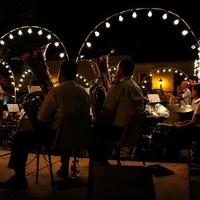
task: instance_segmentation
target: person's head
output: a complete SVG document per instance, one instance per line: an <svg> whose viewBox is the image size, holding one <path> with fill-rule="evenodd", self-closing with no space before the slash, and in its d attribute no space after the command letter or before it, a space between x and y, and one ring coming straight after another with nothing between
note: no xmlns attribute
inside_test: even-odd
<svg viewBox="0 0 200 200"><path fill-rule="evenodd" d="M67 80L75 80L78 69L77 63L71 60L66 60L61 63L59 71L58 76L59 83L61 83Z"/></svg>
<svg viewBox="0 0 200 200"><path fill-rule="evenodd" d="M182 81L180 85L181 85L181 89L184 90L187 88L188 88L189 84L188 85L188 81Z"/></svg>
<svg viewBox="0 0 200 200"><path fill-rule="evenodd" d="M198 83L198 77L193 75L192 77L191 75L188 79L189 83L192 87Z"/></svg>
<svg viewBox="0 0 200 200"><path fill-rule="evenodd" d="M197 99L200 98L200 84L195 84L192 89L192 97L193 99Z"/></svg>
<svg viewBox="0 0 200 200"><path fill-rule="evenodd" d="M120 61L119 62L117 66L116 75L116 80L120 80L124 77L126 76L130 76L130 78L133 74L135 65L131 60L127 59L124 59Z"/></svg>
<svg viewBox="0 0 200 200"><path fill-rule="evenodd" d="M0 85L3 84L4 80L4 79L1 75L0 77Z"/></svg>

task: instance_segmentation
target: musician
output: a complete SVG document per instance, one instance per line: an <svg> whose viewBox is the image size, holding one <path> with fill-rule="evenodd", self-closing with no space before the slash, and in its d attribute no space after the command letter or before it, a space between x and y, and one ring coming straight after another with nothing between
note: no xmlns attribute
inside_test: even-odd
<svg viewBox="0 0 200 200"><path fill-rule="evenodd" d="M77 65L74 61L66 60L61 63L59 72L58 77L60 85L56 87L49 91L44 100L39 110L37 117L39 126L38 130L32 130L23 132L19 132L14 135L13 150L12 150L8 165L8 168L13 169L15 173L8 181L4 182L5 181L0 182L0 187L9 188L24 188L28 186L27 180L25 176L25 169L29 148L41 147L51 145L55 139L56 130L64 117L68 115L76 115L81 116L90 114L90 102L89 95L83 87L79 85L74 81L76 77L77 71ZM63 172L59 171L62 176L68 177L68 168L71 152L69 152L61 156L61 161L62 165L61 167L62 171Z"/></svg>
<svg viewBox="0 0 200 200"><path fill-rule="evenodd" d="M92 143L89 149L88 149L90 161L95 161L99 162L108 163L108 155L112 152L112 148L109 149L108 140L118 140L122 134L124 126L128 118L131 114L138 113L142 113L145 109L145 100L141 89L131 77L132 77L134 70L135 65L132 61L128 59L124 59L119 62L117 66L116 74L116 78L117 82L111 86L109 90L103 106L102 112L100 114L93 118L92 122L93 124L93 134Z"/></svg>
<svg viewBox="0 0 200 200"><path fill-rule="evenodd" d="M168 134L168 137L169 141L167 145L165 155L165 159L172 159L173 156L176 160L180 154L180 150L181 146L180 144L180 140L185 140L188 146L190 143L191 139L197 139L197 142L200 138L200 84L197 84L193 86L192 91L192 98L193 98L191 106L192 106L193 110L193 114L192 119L179 122L176 122L173 124L175 129L174 130L174 131ZM198 157L199 155L199 146L198 149ZM171 138L171 142L170 140ZM174 139L174 143L173 141Z"/></svg>
<svg viewBox="0 0 200 200"><path fill-rule="evenodd" d="M177 91L177 94L180 99L180 104L183 105L190 105L192 100L191 96L191 92L188 87L189 87L189 85L187 81L182 81L180 85L180 90Z"/></svg>

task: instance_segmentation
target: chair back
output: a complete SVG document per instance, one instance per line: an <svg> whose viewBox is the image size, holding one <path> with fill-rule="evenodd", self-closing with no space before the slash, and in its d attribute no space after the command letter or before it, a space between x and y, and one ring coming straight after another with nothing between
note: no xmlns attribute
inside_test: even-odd
<svg viewBox="0 0 200 200"><path fill-rule="evenodd" d="M144 124L143 123L146 116L145 114L134 114L130 116L130 117L127 121L125 125L123 133L121 137L118 141L112 141L112 142L115 146L130 145L134 144L136 142L141 138L143 127Z"/></svg>
<svg viewBox="0 0 200 200"><path fill-rule="evenodd" d="M143 166L131 166L107 164L94 162L91 162L89 165L88 181L87 192L87 200L117 200L115 199L122 200L129 200L133 199L142 200L156 200L154 184L152 175L147 167Z"/></svg>
<svg viewBox="0 0 200 200"><path fill-rule="evenodd" d="M61 151L65 151L78 150L88 145L90 138L91 119L91 115L87 115L89 116L67 116L63 119L59 128L56 135L54 142L51 146L50 149L57 152Z"/></svg>

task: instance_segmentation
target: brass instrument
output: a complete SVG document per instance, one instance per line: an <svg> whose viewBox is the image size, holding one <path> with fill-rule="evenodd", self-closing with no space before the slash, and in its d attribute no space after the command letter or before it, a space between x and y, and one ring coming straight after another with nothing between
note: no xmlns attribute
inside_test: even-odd
<svg viewBox="0 0 200 200"><path fill-rule="evenodd" d="M48 92L50 90L54 87L53 84L52 78L49 72L49 69L45 62L45 58L44 56L47 48L49 44L47 44L42 47L32 51L28 53L23 54L23 55L18 57L18 58L26 63L32 71L37 81L41 88L41 90L31 93L27 95L23 98L22 105L26 114L28 117L34 129L38 129L37 122L37 114L39 109L41 105L44 100L45 96Z"/></svg>
<svg viewBox="0 0 200 200"><path fill-rule="evenodd" d="M98 57L88 59L89 62L91 66L95 76L95 80L93 80L90 84L90 90L89 90L91 102L93 116L94 116L98 115L101 111L103 107L103 104L107 94L109 87L110 89L111 83L111 79L109 71L109 56L112 51L110 52L102 52L101 55L97 56Z"/></svg>

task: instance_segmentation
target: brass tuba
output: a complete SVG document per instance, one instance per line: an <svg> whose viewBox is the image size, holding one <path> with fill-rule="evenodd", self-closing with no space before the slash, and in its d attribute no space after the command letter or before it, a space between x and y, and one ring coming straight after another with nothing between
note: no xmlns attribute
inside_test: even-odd
<svg viewBox="0 0 200 200"><path fill-rule="evenodd" d="M31 93L27 95L23 98L22 105L26 114L28 117L34 129L37 129L37 114L41 105L44 100L45 96L48 92L50 90L54 87L51 75L50 75L48 66L46 65L44 56L49 44L48 44L39 48L28 53L26 53L18 57L18 58L26 63L32 71L37 81L41 88L41 90Z"/></svg>
<svg viewBox="0 0 200 200"><path fill-rule="evenodd" d="M113 51L114 50L107 52L100 52L99 55L94 58L89 58L84 60L87 60L90 64L91 66L95 76L95 80L91 81L90 86L90 90L89 90L91 102L92 111L93 115L94 116L98 115L102 110L104 101L107 95L108 89L110 88L111 84L111 78L109 70L109 56Z"/></svg>

